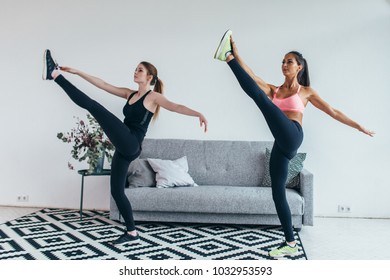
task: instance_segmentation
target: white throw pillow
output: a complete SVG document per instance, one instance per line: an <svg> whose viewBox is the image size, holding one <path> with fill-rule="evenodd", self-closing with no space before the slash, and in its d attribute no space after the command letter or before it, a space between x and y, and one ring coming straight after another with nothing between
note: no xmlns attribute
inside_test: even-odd
<svg viewBox="0 0 390 280"><path fill-rule="evenodd" d="M149 163L152 168L156 173L156 188L166 188L178 186L192 186L196 185L193 179L188 173L188 165L187 158L185 155L184 157L174 160L151 159L149 158L147 159Z"/></svg>

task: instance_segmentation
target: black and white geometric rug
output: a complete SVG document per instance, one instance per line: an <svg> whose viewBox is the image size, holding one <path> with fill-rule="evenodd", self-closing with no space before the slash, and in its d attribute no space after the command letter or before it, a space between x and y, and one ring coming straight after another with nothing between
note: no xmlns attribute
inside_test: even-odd
<svg viewBox="0 0 390 280"><path fill-rule="evenodd" d="M78 210L60 209L44 209L37 212L0 225L0 260L124 260L128 259L141 260L239 260L272 259L268 255L269 250L279 246L284 237L280 227L270 226L233 225L193 224L151 222L141 222L135 223L141 239L140 244L113 246L109 242L121 235L124 227L116 222L109 219L107 211L83 211L83 220L79 220L79 214ZM298 233L294 233L299 247L299 255L284 258L294 260L303 260L307 258L300 239Z"/></svg>

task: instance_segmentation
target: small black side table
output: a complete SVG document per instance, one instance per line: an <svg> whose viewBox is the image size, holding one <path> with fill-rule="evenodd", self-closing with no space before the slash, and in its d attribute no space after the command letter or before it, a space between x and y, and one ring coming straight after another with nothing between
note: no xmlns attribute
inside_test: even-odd
<svg viewBox="0 0 390 280"><path fill-rule="evenodd" d="M111 175L111 170L109 169L103 169L101 172L97 173L94 172L90 173L89 174L88 169L84 169L82 170L78 170L78 173L82 176L81 187L80 206L80 220L82 220L83 199L84 185L84 177L89 176L107 176Z"/></svg>

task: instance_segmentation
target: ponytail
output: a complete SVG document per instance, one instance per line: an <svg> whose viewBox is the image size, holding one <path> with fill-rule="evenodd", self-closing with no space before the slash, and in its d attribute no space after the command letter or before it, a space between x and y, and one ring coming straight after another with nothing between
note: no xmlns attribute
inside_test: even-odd
<svg viewBox="0 0 390 280"><path fill-rule="evenodd" d="M154 91L159 92L157 93L163 94L163 91L164 85L161 79L160 80L157 76L152 80L156 81L152 84L154 84ZM155 112L153 116L153 121L155 121L159 115L160 107L161 106L157 105Z"/></svg>
<svg viewBox="0 0 390 280"><path fill-rule="evenodd" d="M302 70L298 73L298 83L304 86L310 86L310 82L308 65L306 60L307 59L303 58L302 54L296 51L292 51L288 53L290 53L294 55L297 61L298 65L300 65L302 66Z"/></svg>

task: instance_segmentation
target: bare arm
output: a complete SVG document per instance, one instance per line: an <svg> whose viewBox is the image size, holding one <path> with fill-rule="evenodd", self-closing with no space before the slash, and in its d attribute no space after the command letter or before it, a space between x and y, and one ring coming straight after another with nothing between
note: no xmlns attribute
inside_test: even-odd
<svg viewBox="0 0 390 280"><path fill-rule="evenodd" d="M183 105L175 103L170 101L162 95L158 93L155 93L153 99L154 97L154 103L172 112L178 113L184 115L198 117L200 122L200 123L201 128L204 124L204 132L207 132L207 121L205 117L201 113L187 107Z"/></svg>
<svg viewBox="0 0 390 280"><path fill-rule="evenodd" d="M95 77L79 70L70 67L62 66L61 65L61 70L67 72L78 75L79 76L93 85L111 94L127 99L130 94L134 92L134 90L131 90L127 88L119 87L114 86L97 77Z"/></svg>
<svg viewBox="0 0 390 280"><path fill-rule="evenodd" d="M268 84L255 74L251 68L245 63L241 57L238 52L237 46L232 37L230 38L232 47L233 55L242 68L246 71L257 84L266 94L268 97L272 99L272 96L273 86Z"/></svg>
<svg viewBox="0 0 390 280"><path fill-rule="evenodd" d="M372 137L374 136L375 132L369 130L365 128L345 115L345 114L338 110L332 107L319 96L316 92L312 90L313 91L308 99L314 106L327 114L338 121L342 123L358 130Z"/></svg>

